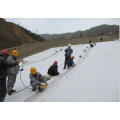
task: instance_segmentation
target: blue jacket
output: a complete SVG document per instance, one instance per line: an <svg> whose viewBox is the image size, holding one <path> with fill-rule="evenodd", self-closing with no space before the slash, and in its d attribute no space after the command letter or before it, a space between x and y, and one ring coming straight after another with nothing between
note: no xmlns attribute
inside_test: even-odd
<svg viewBox="0 0 120 120"><path fill-rule="evenodd" d="M68 49L68 47L65 51L65 56L68 57L68 56L71 57L71 55L73 52L73 50L72 49Z"/></svg>
<svg viewBox="0 0 120 120"><path fill-rule="evenodd" d="M74 63L73 59L72 58L71 60L72 66Z"/></svg>

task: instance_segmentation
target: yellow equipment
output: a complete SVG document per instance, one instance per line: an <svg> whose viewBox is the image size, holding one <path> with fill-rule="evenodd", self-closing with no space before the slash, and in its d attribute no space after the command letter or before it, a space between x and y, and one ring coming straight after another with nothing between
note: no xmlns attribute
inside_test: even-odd
<svg viewBox="0 0 120 120"><path fill-rule="evenodd" d="M47 86L46 85L42 85L42 88L43 90L47 88Z"/></svg>
<svg viewBox="0 0 120 120"><path fill-rule="evenodd" d="M72 56L72 59L76 58L74 57L76 56Z"/></svg>
<svg viewBox="0 0 120 120"><path fill-rule="evenodd" d="M34 67L33 66L30 70L31 74L33 74L33 75L37 73L37 69Z"/></svg>
<svg viewBox="0 0 120 120"><path fill-rule="evenodd" d="M20 55L19 54L18 50L13 50L12 53L12 55L16 57Z"/></svg>

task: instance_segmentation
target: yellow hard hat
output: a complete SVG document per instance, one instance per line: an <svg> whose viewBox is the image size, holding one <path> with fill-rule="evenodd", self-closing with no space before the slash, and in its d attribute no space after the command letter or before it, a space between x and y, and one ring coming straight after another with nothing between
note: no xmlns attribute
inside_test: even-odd
<svg viewBox="0 0 120 120"><path fill-rule="evenodd" d="M43 90L47 88L47 86L46 85L42 85L42 88Z"/></svg>
<svg viewBox="0 0 120 120"><path fill-rule="evenodd" d="M18 56L19 56L18 50L13 50L12 53L12 55L17 57Z"/></svg>
<svg viewBox="0 0 120 120"><path fill-rule="evenodd" d="M37 73L37 69L34 67L33 66L30 70L31 74L33 74L33 75Z"/></svg>
<svg viewBox="0 0 120 120"><path fill-rule="evenodd" d="M72 56L72 59L76 58L74 57L76 56Z"/></svg>

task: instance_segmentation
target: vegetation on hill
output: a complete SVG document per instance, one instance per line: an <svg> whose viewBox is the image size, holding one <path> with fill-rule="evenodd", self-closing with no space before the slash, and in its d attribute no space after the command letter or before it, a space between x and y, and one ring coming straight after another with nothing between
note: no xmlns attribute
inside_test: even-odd
<svg viewBox="0 0 120 120"><path fill-rule="evenodd" d="M31 32L31 31L28 30L21 26L19 26L20 29L29 36L33 39L37 40L38 41L45 41L45 39L41 37L41 36Z"/></svg>
<svg viewBox="0 0 120 120"><path fill-rule="evenodd" d="M5 19L0 18L0 50L4 48L10 48L10 50L17 46L17 48L19 51L20 52L20 56L18 57L22 58L26 57L50 48L60 46L65 46L69 44L70 42L72 45L79 44L86 44L90 42L88 41L92 41L101 42L101 38L100 40L101 36L103 39L102 41L111 41L119 38L119 26L113 25L103 25L91 28L91 29L84 31L78 31L73 33L55 34L51 35L47 34L42 35L38 35L20 26L10 22L6 22ZM49 41L50 40L52 41Z"/></svg>
<svg viewBox="0 0 120 120"><path fill-rule="evenodd" d="M69 32L70 33L56 34L50 34L52 35L48 34L42 34L41 36L46 40L65 40L78 38L91 37L99 36L102 35L100 36L106 35L110 35L119 34L119 26L115 25L99 25L101 26L97 26L84 31L79 31L71 33Z"/></svg>
<svg viewBox="0 0 120 120"><path fill-rule="evenodd" d="M30 32L24 28L20 27L19 26L15 24L10 22L6 22L5 19L0 18L0 49L7 48L9 48L25 44L29 43L33 43L39 40L39 41L43 41L44 39L40 37L41 36L35 34L31 32Z"/></svg>

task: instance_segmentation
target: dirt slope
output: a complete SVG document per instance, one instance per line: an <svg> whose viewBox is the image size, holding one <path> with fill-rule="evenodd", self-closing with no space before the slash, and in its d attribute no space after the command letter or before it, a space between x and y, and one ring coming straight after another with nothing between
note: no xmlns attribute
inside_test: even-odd
<svg viewBox="0 0 120 120"><path fill-rule="evenodd" d="M26 34L16 25L14 23L6 22L4 19L0 18L0 49L7 48L20 45L27 43L32 43L36 41L36 40L33 39Z"/></svg>

